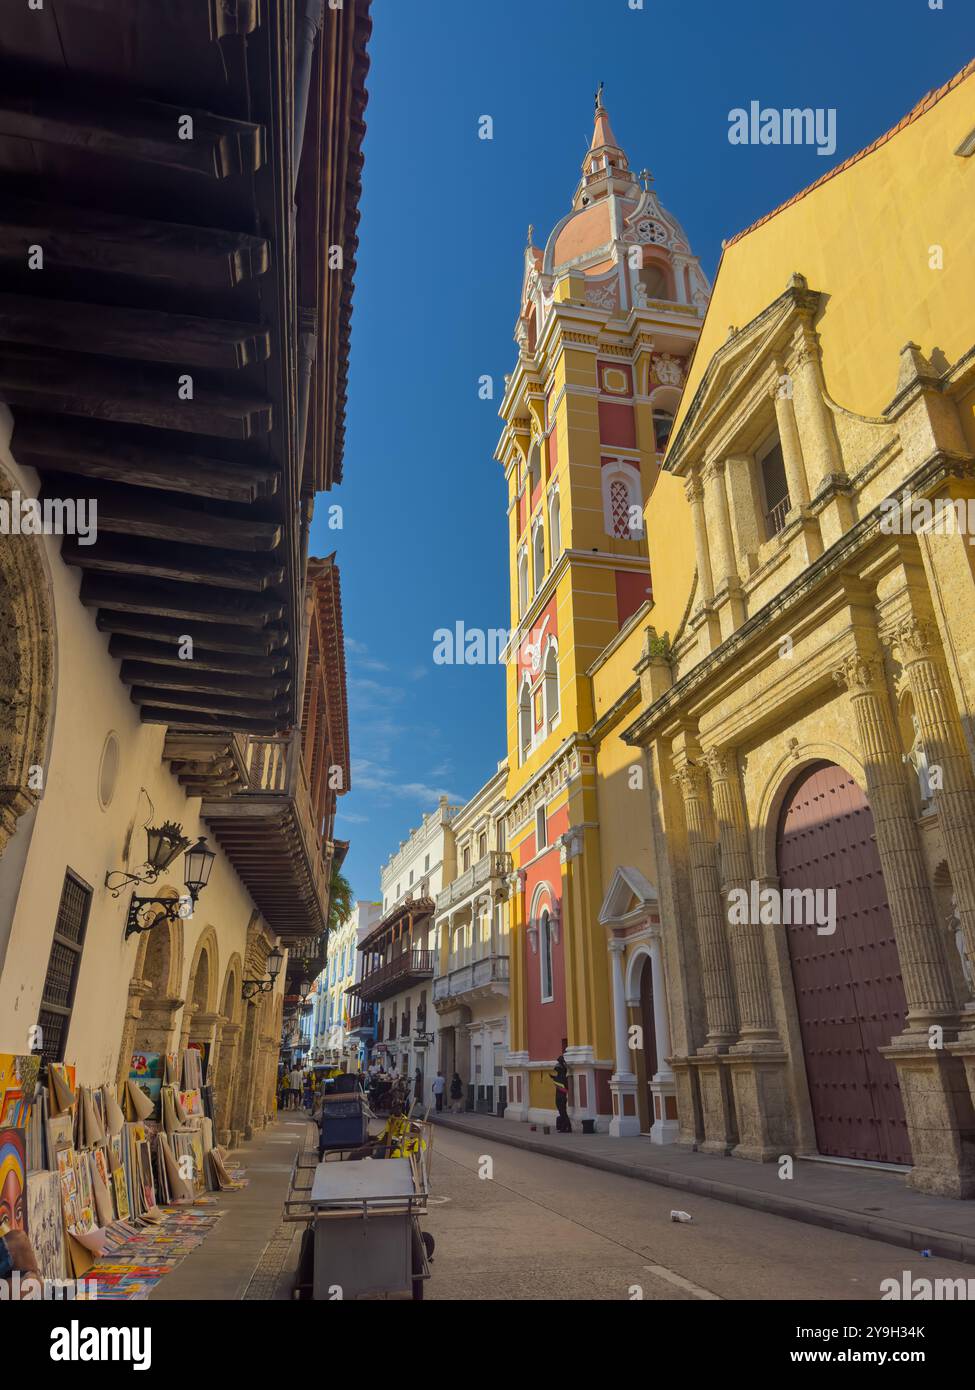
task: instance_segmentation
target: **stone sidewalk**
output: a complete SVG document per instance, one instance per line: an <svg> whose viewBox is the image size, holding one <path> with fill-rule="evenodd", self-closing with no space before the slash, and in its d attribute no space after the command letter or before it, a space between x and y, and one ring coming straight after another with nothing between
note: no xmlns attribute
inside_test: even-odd
<svg viewBox="0 0 975 1390"><path fill-rule="evenodd" d="M303 1225L282 1222L282 1212L296 1151L317 1145L316 1129L296 1112L284 1112L254 1139L232 1153L233 1160L239 1162L250 1184L244 1189L216 1194L225 1214L203 1242L158 1283L150 1295L150 1300L290 1300Z"/></svg>
<svg viewBox="0 0 975 1390"><path fill-rule="evenodd" d="M791 1181L778 1178L779 1166L692 1152L674 1145L653 1145L644 1137L614 1139L605 1134L544 1134L542 1130L486 1115L431 1115L438 1125L464 1132L486 1143L500 1143L675 1189L675 1206L693 1212L693 1202L685 1199L696 1194L764 1212L966 1262L975 1264L975 1203L925 1195L908 1188L903 1174L866 1167L796 1160Z"/></svg>

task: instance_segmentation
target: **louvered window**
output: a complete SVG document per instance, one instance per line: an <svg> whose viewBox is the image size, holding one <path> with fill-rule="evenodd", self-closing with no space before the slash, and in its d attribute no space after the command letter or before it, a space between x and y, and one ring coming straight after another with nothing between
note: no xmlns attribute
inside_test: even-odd
<svg viewBox="0 0 975 1390"><path fill-rule="evenodd" d="M42 1052L46 1061L63 1062L93 890L69 869L65 874L38 1019L42 1032Z"/></svg>

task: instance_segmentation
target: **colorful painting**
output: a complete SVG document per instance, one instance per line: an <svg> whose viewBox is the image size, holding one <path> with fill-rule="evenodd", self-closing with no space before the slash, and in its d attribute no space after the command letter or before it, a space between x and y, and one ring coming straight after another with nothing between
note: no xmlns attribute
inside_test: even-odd
<svg viewBox="0 0 975 1390"><path fill-rule="evenodd" d="M26 1134L23 1128L0 1128L0 1232L7 1230L16 1230L27 1232L26 1173Z"/></svg>
<svg viewBox="0 0 975 1390"><path fill-rule="evenodd" d="M119 1218L124 1220L130 1217L130 1211L124 1170L120 1165L113 1169L112 1176L116 1206Z"/></svg>
<svg viewBox="0 0 975 1390"><path fill-rule="evenodd" d="M135 1082L139 1088L153 1104L153 1117L158 1118L160 1095L163 1078L163 1058L161 1054L148 1052L136 1052L131 1056L129 1079Z"/></svg>
<svg viewBox="0 0 975 1390"><path fill-rule="evenodd" d="M67 1272L64 1227L58 1173L49 1171L40 1171L27 1174L28 1230L41 1277L45 1279L58 1280L65 1278Z"/></svg>
<svg viewBox="0 0 975 1390"><path fill-rule="evenodd" d="M202 1098L200 1090L193 1089L179 1092L179 1099L185 1113L188 1117L195 1116L202 1116L204 1112Z"/></svg>
<svg viewBox="0 0 975 1390"><path fill-rule="evenodd" d="M41 1058L36 1055L2 1054L0 1058L0 1126L21 1128L26 1125L37 1084Z"/></svg>
<svg viewBox="0 0 975 1390"><path fill-rule="evenodd" d="M57 1173L59 1182L64 1223L70 1230L78 1225L78 1197L74 1158L74 1150L70 1148L63 1148L56 1153Z"/></svg>
<svg viewBox="0 0 975 1390"><path fill-rule="evenodd" d="M146 1210L152 1209L156 1204L156 1198L153 1177L150 1151L148 1142L142 1142L137 1145L139 1178L141 1186L141 1194Z"/></svg>

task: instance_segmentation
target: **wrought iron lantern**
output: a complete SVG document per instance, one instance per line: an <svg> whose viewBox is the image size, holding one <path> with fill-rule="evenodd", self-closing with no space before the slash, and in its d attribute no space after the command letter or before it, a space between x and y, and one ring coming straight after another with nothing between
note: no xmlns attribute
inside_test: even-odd
<svg viewBox="0 0 975 1390"><path fill-rule="evenodd" d="M242 983L242 999L247 1000L258 994L269 992L273 990L276 979L282 969L284 958L284 951L279 947L274 947L267 957L266 967L268 974L264 979L245 979Z"/></svg>

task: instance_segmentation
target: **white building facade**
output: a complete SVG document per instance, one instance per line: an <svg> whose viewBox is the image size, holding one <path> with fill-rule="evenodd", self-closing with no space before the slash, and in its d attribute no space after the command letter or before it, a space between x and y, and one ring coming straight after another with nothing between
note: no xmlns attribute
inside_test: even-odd
<svg viewBox="0 0 975 1390"><path fill-rule="evenodd" d="M452 824L456 848L457 874L436 896L435 920L439 951L433 994L438 1036L438 1065L449 1082L455 1071L460 1075L466 1109L502 1114L507 1100L504 1063L508 1050L508 1010L509 980L508 927L505 901L511 862L504 845L504 793L508 767L506 759L459 813Z"/></svg>
<svg viewBox="0 0 975 1390"><path fill-rule="evenodd" d="M428 814L381 869L382 917L363 934L357 950L363 961L350 998L350 1017L358 1020L370 1005L375 1010L375 1038L371 1052L384 1066L414 1080L419 1070L417 1089L424 1105L432 1100L431 1083L437 1069L437 1018L432 998L439 948L435 918L436 896L456 875L456 855L453 824L462 808L450 805L444 796L436 809Z"/></svg>

